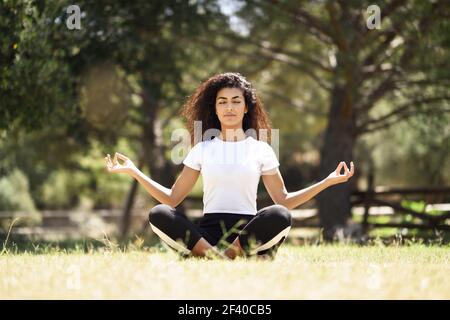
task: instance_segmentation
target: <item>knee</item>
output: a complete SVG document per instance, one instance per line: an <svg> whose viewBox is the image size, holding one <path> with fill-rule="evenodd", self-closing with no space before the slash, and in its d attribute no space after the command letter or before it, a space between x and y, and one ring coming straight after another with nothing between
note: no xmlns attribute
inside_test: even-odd
<svg viewBox="0 0 450 320"><path fill-rule="evenodd" d="M282 205L277 204L270 207L269 208L270 212L270 216L273 223L280 226L284 228L290 227L292 224L292 217L290 212L286 207Z"/></svg>
<svg viewBox="0 0 450 320"><path fill-rule="evenodd" d="M174 209L169 206L164 204L158 204L151 209L149 213L149 220L150 224L157 226L161 225L165 221L169 219L170 219L171 211Z"/></svg>

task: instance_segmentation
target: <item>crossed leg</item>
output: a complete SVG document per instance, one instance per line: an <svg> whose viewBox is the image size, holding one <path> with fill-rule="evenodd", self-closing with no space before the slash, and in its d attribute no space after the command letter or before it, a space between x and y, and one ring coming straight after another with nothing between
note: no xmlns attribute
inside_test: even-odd
<svg viewBox="0 0 450 320"><path fill-rule="evenodd" d="M276 253L279 247L285 240L290 230L292 222L290 211L286 207L279 205L272 205L259 210L254 218L248 223L229 247L225 251L225 255L232 259L238 256L249 256L258 255L256 256L268 255L273 257Z"/></svg>
<svg viewBox="0 0 450 320"><path fill-rule="evenodd" d="M288 209L280 205L273 205L259 210L254 218L248 222L230 246L226 249L224 254L221 253L204 238L197 226L190 221L183 215L168 205L160 204L151 209L149 216L149 220L151 228L164 242L177 251L182 254L203 257L218 257L232 259L241 256L261 255L265 254L274 255L279 247L286 237L291 227L291 216Z"/></svg>

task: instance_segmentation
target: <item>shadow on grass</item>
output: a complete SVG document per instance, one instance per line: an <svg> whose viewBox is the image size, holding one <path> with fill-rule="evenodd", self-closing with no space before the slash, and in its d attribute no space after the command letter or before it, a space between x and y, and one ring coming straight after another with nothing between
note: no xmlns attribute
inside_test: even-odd
<svg viewBox="0 0 450 320"><path fill-rule="evenodd" d="M124 252L130 250L145 250L149 248L156 248L160 247L159 240L156 236L147 236L144 238L132 238L121 240L113 238L97 239L89 238L69 239L54 241L35 239L28 239L24 237L10 236L6 243L6 235L0 234L0 254L36 254L75 253L90 253L110 251L120 251Z"/></svg>
<svg viewBox="0 0 450 320"><path fill-rule="evenodd" d="M80 253L90 253L110 251L123 252L133 250L146 251L161 250L162 246L158 237L153 234L147 234L144 236L136 236L123 239L105 237L102 239L86 238L74 239L68 239L57 241L52 241L37 239L32 239L22 236L11 234L8 239L6 234L0 232L0 254L31 254ZM407 235L396 234L377 236L370 236L363 239L345 239L340 241L328 242L324 241L321 236L299 237L290 237L284 243L295 246L316 246L340 243L345 244L361 246L372 246L376 245L391 246L404 246L420 244L430 246L448 246L450 243L450 232L433 233L427 232L420 232Z"/></svg>

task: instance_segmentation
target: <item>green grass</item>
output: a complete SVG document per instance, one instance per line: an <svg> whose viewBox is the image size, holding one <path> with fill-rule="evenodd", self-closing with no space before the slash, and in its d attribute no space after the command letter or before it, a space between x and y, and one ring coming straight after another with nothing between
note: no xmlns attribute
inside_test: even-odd
<svg viewBox="0 0 450 320"><path fill-rule="evenodd" d="M208 260L194 258L182 260L177 255L158 246L141 247L142 243L136 243L126 249L110 246L97 247L81 246L70 249L41 246L31 250L4 250L0 257L0 299L225 299L450 299L450 246L426 246L422 244L412 244L404 246L385 246L380 243L362 247L351 245L312 245L298 246L286 245L280 249L275 261L264 261L239 259L234 261Z"/></svg>

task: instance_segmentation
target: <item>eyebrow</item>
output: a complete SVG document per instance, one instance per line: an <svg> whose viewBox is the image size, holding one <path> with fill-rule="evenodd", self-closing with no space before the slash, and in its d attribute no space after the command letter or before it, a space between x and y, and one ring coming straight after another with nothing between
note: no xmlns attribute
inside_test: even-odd
<svg viewBox="0 0 450 320"><path fill-rule="evenodd" d="M228 99L225 97L218 97L217 100L222 99ZM241 98L240 96L239 96L235 96L230 99Z"/></svg>

